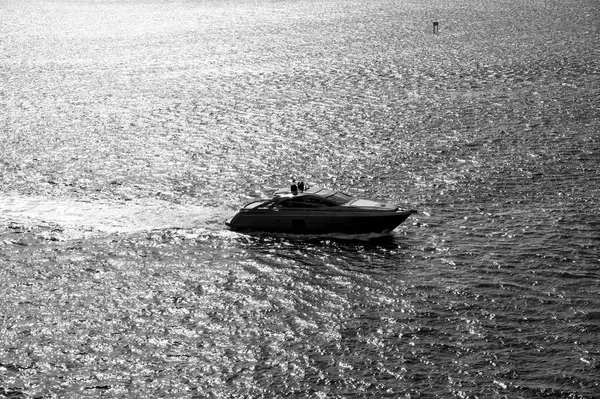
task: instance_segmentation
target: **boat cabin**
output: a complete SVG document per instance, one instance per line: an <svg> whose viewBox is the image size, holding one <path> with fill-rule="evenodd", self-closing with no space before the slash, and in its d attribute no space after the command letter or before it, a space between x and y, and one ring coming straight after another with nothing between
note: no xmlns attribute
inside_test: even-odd
<svg viewBox="0 0 600 399"><path fill-rule="evenodd" d="M303 209L341 206L353 201L353 197L344 193L339 192L332 190L315 187L311 188L303 192L295 194L287 189L282 189L275 192L274 199L255 201L245 206L245 209L269 209L273 208L278 209L301 208Z"/></svg>

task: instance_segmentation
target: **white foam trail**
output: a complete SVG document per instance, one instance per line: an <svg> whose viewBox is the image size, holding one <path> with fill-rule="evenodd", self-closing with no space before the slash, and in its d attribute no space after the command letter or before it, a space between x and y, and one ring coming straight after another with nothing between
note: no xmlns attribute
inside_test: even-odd
<svg viewBox="0 0 600 399"><path fill-rule="evenodd" d="M38 197L0 196L0 221L34 224L39 223L58 225L63 229L104 233L130 233L165 228L194 228L215 226L222 227L227 216L224 210L217 208L211 208L188 205L180 205L153 199L143 199L124 202L112 202L104 200L91 201Z"/></svg>

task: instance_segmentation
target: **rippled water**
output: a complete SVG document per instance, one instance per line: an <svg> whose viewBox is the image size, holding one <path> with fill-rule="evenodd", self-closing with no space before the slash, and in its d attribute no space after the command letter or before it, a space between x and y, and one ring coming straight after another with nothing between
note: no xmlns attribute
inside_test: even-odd
<svg viewBox="0 0 600 399"><path fill-rule="evenodd" d="M599 398L600 338L599 172L600 16L597 2L584 0L482 1L180 1L4 1L0 10L0 397L400 397ZM362 197L385 200L420 211L388 236L328 236L246 235L225 230L224 222L243 204L288 184L292 176ZM439 34L431 33L434 19L440 22Z"/></svg>

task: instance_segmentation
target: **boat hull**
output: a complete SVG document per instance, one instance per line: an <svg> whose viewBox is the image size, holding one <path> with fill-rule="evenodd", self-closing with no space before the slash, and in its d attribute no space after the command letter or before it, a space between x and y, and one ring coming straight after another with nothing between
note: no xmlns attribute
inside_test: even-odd
<svg viewBox="0 0 600 399"><path fill-rule="evenodd" d="M226 224L232 229L239 231L250 231L248 230L301 234L316 234L339 233L349 234L386 233L394 229L408 218L415 211L398 211L364 210L359 209L348 211L333 210L313 211L309 212L303 211L263 209L242 210Z"/></svg>

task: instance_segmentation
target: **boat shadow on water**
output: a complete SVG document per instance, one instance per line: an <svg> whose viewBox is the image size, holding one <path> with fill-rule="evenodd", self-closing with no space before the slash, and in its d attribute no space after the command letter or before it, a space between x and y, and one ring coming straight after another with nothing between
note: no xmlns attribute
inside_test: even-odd
<svg viewBox="0 0 600 399"><path fill-rule="evenodd" d="M249 263L244 266L253 269L256 264L267 265L278 273L291 274L308 272L310 276L314 273L325 276L334 276L359 273L375 274L405 271L405 267L414 249L414 241L409 237L395 231L387 234L358 234L354 235L334 233L322 234L307 234L271 233L254 231L245 233L235 233L238 248L244 253L244 257Z"/></svg>
<svg viewBox="0 0 600 399"><path fill-rule="evenodd" d="M240 238L244 237L247 245L259 247L287 246L288 245L297 248L327 248L371 250L381 249L390 250L399 250L411 248L407 238L394 231L383 233L350 234L340 233L312 234L277 233L251 230L236 232Z"/></svg>

